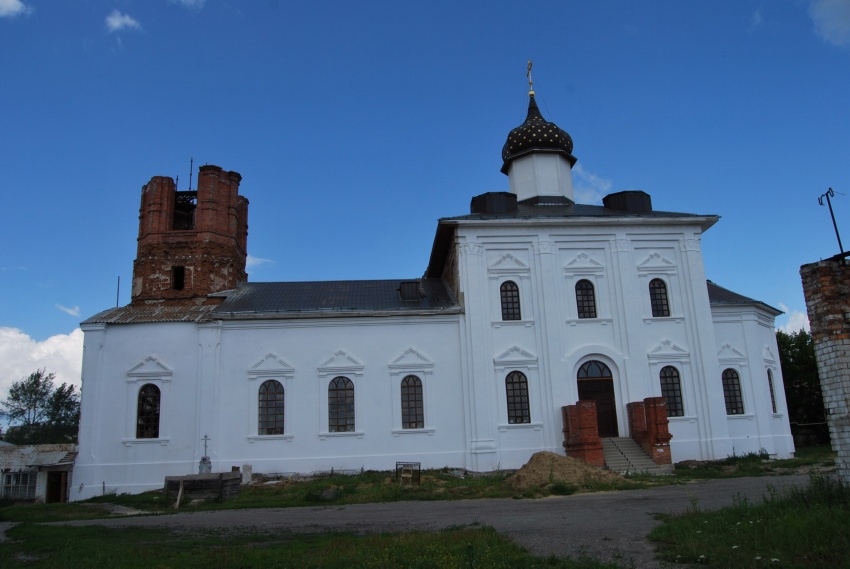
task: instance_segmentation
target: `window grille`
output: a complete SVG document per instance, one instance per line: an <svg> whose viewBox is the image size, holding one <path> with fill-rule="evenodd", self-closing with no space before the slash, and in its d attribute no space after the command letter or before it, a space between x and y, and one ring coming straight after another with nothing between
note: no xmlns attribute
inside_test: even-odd
<svg viewBox="0 0 850 569"><path fill-rule="evenodd" d="M502 320L521 320L521 316L519 292L518 286L512 281L507 281L502 284L500 288Z"/></svg>
<svg viewBox="0 0 850 569"><path fill-rule="evenodd" d="M669 317L670 313L667 286L663 280L655 278L649 284L649 290L651 303L652 317Z"/></svg>
<svg viewBox="0 0 850 569"><path fill-rule="evenodd" d="M767 371L768 383L770 393L772 409L772 413L777 413L777 407L775 395L773 378L772 371L768 369Z"/></svg>
<svg viewBox="0 0 850 569"><path fill-rule="evenodd" d="M612 379L613 377L612 373L606 364L595 360L591 360L582 365L579 370L577 375L577 379Z"/></svg>
<svg viewBox="0 0 850 569"><path fill-rule="evenodd" d="M159 388L152 384L146 384L140 389L138 397L136 438L159 438L160 414L161 393Z"/></svg>
<svg viewBox="0 0 850 569"><path fill-rule="evenodd" d="M519 424L530 423L530 410L527 379L525 375L518 371L513 371L506 376L506 388L508 420L508 424Z"/></svg>
<svg viewBox="0 0 850 569"><path fill-rule="evenodd" d="M678 370L671 366L666 366L661 370L660 374L661 392L666 404L668 417L679 417L684 416L684 411L681 387L680 376Z"/></svg>
<svg viewBox="0 0 850 569"><path fill-rule="evenodd" d="M175 192L175 196L172 228L175 230L190 230L195 229L197 201L197 192L193 191L183 191L179 192Z"/></svg>
<svg viewBox="0 0 850 569"><path fill-rule="evenodd" d="M354 386L349 378L341 376L335 378L330 382L328 390L329 432L354 432L355 426Z"/></svg>
<svg viewBox="0 0 850 569"><path fill-rule="evenodd" d="M424 419L423 396L422 382L419 378L413 375L409 375L404 378L401 383L402 429L419 429L424 428Z"/></svg>
<svg viewBox="0 0 850 569"><path fill-rule="evenodd" d="M278 381L272 380L268 380L261 385L259 391L258 403L259 407L258 420L258 435L277 435L284 434L284 411L285 407L284 388Z"/></svg>
<svg viewBox="0 0 850 569"><path fill-rule="evenodd" d="M734 369L725 369L722 375L723 389L727 415L744 414L744 408L739 375Z"/></svg>
<svg viewBox="0 0 850 569"><path fill-rule="evenodd" d="M595 292L593 284L585 278L577 282L575 287L578 318L582 319L589 318L597 318L595 299Z"/></svg>
<svg viewBox="0 0 850 569"><path fill-rule="evenodd" d="M34 500L36 487L37 472L11 472L3 475L2 498L12 500Z"/></svg>

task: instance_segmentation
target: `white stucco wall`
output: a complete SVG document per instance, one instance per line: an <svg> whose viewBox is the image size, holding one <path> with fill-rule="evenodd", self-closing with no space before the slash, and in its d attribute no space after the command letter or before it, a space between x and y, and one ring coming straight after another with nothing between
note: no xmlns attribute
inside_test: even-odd
<svg viewBox="0 0 850 569"><path fill-rule="evenodd" d="M177 323L86 325L80 445L70 499L81 499L109 491L136 492L161 487L164 476L196 473L206 434L214 472L250 463L255 473L308 472L335 469L392 469L397 461L416 461L426 468L459 467L477 471L519 468L538 450L564 452L560 408L578 400L576 374L582 364L592 359L604 362L613 374L619 434L629 436L625 404L661 394L659 372L665 366L674 366L680 373L685 415L670 420L672 460L713 459L764 449L781 458L793 452L770 312L751 307L710 307L699 242L701 231L700 219L567 219L557 220L465 221L458 225L455 243L462 314L377 317L226 320L203 324ZM350 433L328 433L327 384L341 374L355 385L355 431ZM257 435L259 385L271 378L285 388L285 434ZM157 384L163 395L159 439L135 439L137 391L146 383ZM401 429L400 382L409 373L423 381L425 429ZM505 377L516 369L528 379L531 423L508 424ZM728 418L719 374L728 365L740 370L746 414ZM522 316L518 321L502 321L499 286L508 279L519 285ZM578 319L574 284L583 278L593 282L598 318ZM647 285L657 277L667 284L671 316L652 317ZM777 413L772 412L765 370L774 374Z"/></svg>
<svg viewBox="0 0 850 569"><path fill-rule="evenodd" d="M279 473L339 469L391 469L397 461L417 461L430 468L464 465L463 402L457 316L435 317L250 321L201 324L160 323L91 327L86 330L83 412L73 500L100 494L104 485L109 491L136 492L161 487L165 476L196 473L203 450L202 436L210 436L209 451L214 471L229 471L231 467L252 464L254 473ZM355 384L355 433L329 433L327 425L327 383L340 374L350 378ZM259 387L267 378L282 382L285 390L285 435L263 436L257 434L257 396ZM150 382L161 389L160 438L135 439L136 403L140 387ZM419 430L401 429L400 381L410 373L422 379L426 428Z"/></svg>

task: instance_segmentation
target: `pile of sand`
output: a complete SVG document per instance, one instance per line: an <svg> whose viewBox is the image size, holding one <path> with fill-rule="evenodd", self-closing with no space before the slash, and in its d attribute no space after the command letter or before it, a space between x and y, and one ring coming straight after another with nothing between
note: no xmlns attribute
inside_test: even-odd
<svg viewBox="0 0 850 569"><path fill-rule="evenodd" d="M607 483L617 482L626 480L620 475L613 472L589 465L583 461L558 455L552 452L538 452L533 455L526 465L509 477L506 481L516 490L523 490L535 488L543 488L556 483L564 483L579 486L587 484L600 482Z"/></svg>

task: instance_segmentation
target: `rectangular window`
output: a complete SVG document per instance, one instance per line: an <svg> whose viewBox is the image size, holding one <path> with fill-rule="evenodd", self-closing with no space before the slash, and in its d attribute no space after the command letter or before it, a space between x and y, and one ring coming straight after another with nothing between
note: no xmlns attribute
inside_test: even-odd
<svg viewBox="0 0 850 569"><path fill-rule="evenodd" d="M195 229L195 218L197 203L197 192L193 191L184 191L180 192L175 192L175 196L173 220L172 228L175 230L190 230Z"/></svg>
<svg viewBox="0 0 850 569"><path fill-rule="evenodd" d="M181 266L173 266L172 269L172 290L183 290L185 283L185 267Z"/></svg>
<svg viewBox="0 0 850 569"><path fill-rule="evenodd" d="M773 376L771 370L767 370L768 382L769 389L771 398L772 411L774 414L777 413L777 407L775 394L774 387Z"/></svg>
<svg viewBox="0 0 850 569"><path fill-rule="evenodd" d="M37 472L15 472L5 474L3 480L2 497L6 499L15 500L34 500L36 484Z"/></svg>

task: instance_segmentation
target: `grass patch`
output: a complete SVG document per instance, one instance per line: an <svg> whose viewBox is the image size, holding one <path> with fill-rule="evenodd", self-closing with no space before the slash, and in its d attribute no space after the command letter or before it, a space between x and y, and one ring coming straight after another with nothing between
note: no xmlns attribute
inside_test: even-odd
<svg viewBox="0 0 850 569"><path fill-rule="evenodd" d="M669 561L684 563L698 563L706 566L744 568L769 566L802 568L847 567L847 553L850 549L850 489L843 487L832 475L812 474L808 487L791 489L781 495L775 491L770 491L759 504L751 504L744 500L736 500L735 505L713 512L701 513L696 506L689 512L667 518L666 522L652 531L649 538L660 543L663 558Z"/></svg>
<svg viewBox="0 0 850 569"><path fill-rule="evenodd" d="M699 479L773 475L833 465L834 455L830 446L799 448L797 458L786 460L768 460L767 455L751 454L710 462L691 462L678 465L673 476L654 476L643 474L631 474L623 481L594 481L578 484L556 481L546 486L517 490L507 483L508 472L483 475L459 475L456 469L423 470L420 486L401 486L395 481L393 471L367 471L354 475L335 474L304 479L280 479L271 484L257 484L242 486L239 497L222 502L210 501L195 505L183 504L180 511L314 506L318 504L339 505L379 502L497 498L533 499L553 495L569 495L574 493L639 489ZM97 519L117 516L110 507L116 505L140 511L148 515L175 512L161 491L138 494L110 494L85 501L66 504L0 504L0 521L39 522Z"/></svg>
<svg viewBox="0 0 850 569"><path fill-rule="evenodd" d="M510 473L459 476L454 469L422 471L421 484L417 486L403 486L397 483L392 472L380 471L367 471L354 475L336 474L296 480L279 479L276 483L247 485L242 487L239 496L225 501L208 501L195 505L183 504L178 511L195 511L258 508L276 508L314 506L318 504L337 505L383 502L502 498L535 498L553 495L568 495L579 492L640 488L655 485L648 481L594 482L577 485L562 482L518 492L505 481ZM147 514L162 514L176 512L160 490L141 494L110 494L85 501L65 504L18 504L0 508L0 521L42 522L115 517L109 508L115 505L139 510Z"/></svg>
<svg viewBox="0 0 850 569"><path fill-rule="evenodd" d="M771 459L766 451L741 455L733 455L725 459L714 461L686 461L676 464L673 477L686 480L744 477L791 474L797 473L802 469L810 469L820 467L833 467L835 454L829 445L823 445L814 447L804 447L797 450L795 459Z"/></svg>
<svg viewBox="0 0 850 569"><path fill-rule="evenodd" d="M7 532L14 542L0 544L0 566L5 568L120 567L124 569L175 568L186 569L274 567L307 569L318 568L451 568L478 567L514 569L519 568L616 569L617 565L603 563L589 559L536 558L489 527L452 529L441 532L414 532L360 536L349 534L329 534L313 535L206 532L200 533L171 532L155 528L120 529L97 527L65 527L22 524Z"/></svg>

